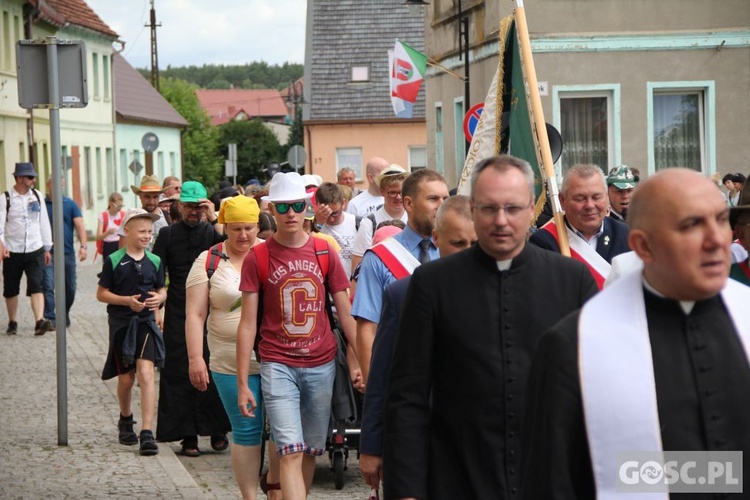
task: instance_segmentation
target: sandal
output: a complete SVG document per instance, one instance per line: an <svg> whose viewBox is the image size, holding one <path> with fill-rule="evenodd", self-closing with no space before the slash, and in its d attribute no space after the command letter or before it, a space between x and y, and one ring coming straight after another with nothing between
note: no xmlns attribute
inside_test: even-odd
<svg viewBox="0 0 750 500"><path fill-rule="evenodd" d="M216 451L223 451L227 449L229 445L228 439L226 434L223 435L211 436L210 440L212 449Z"/></svg>
<svg viewBox="0 0 750 500"><path fill-rule="evenodd" d="M280 482L274 483L267 483L268 470L262 474L260 481L260 487L264 494L268 495L268 492L272 490L281 490Z"/></svg>
<svg viewBox="0 0 750 500"><path fill-rule="evenodd" d="M181 443L182 448L180 453L184 456L191 457L200 457L200 451L198 447L197 437L183 439Z"/></svg>

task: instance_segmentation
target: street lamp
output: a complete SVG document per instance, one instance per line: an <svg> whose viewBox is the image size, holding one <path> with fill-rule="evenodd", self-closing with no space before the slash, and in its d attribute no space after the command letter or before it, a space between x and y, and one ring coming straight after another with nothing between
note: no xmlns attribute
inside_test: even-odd
<svg viewBox="0 0 750 500"><path fill-rule="evenodd" d="M470 105L470 76L469 53L469 16L463 17L462 0L458 0L459 45L459 60L463 60L464 64L464 113L468 112ZM430 4L423 0L405 0L405 4L410 7L419 7ZM470 146L470 141L466 140L466 153L468 153Z"/></svg>

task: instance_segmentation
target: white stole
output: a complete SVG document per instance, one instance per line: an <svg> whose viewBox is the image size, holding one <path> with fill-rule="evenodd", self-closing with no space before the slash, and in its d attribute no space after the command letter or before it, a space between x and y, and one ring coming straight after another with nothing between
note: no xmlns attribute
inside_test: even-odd
<svg viewBox="0 0 750 500"><path fill-rule="evenodd" d="M580 236L574 232L565 223L565 228L567 232L569 244L570 248L576 252L595 270L607 281L611 266L591 245Z"/></svg>
<svg viewBox="0 0 750 500"><path fill-rule="evenodd" d="M618 453L626 451L662 451L662 445L650 340L645 309L642 273L630 273L596 295L583 307L579 319L579 370L586 428L598 499L603 500L614 498L635 498L640 495L617 493ZM750 315L745 313L750 302L750 288L729 279L720 294L743 345L746 355L750 360ZM652 494L646 495L649 500L668 499L668 493Z"/></svg>

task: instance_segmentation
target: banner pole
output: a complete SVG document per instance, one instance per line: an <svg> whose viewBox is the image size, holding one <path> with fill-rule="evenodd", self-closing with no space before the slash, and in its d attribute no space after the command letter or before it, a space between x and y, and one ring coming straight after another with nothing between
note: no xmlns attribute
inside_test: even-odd
<svg viewBox="0 0 750 500"><path fill-rule="evenodd" d="M541 159L549 197L558 234L560 253L570 258L570 250L562 210L558 196L559 192L547 132L533 59L523 0L517 0L517 6L515 10L518 39L520 52L528 89L527 88L529 102L533 116L533 125L536 132Z"/></svg>

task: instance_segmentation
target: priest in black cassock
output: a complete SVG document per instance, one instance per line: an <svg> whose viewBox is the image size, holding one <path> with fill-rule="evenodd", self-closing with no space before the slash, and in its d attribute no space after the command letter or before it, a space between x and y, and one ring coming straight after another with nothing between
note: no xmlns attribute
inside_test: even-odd
<svg viewBox="0 0 750 500"><path fill-rule="evenodd" d="M586 304L582 311L569 315L544 336L534 356L528 390L523 445L524 499L602 499L618 497L618 453L638 451L743 451L743 476L750 479L750 368L747 354L750 347L750 288L728 279L731 237L728 208L716 186L707 178L692 170L671 168L650 177L635 190L630 207L630 245L644 263L644 268L620 278ZM716 498L711 493L685 495L689 499ZM665 492L645 498L667 498ZM671 493L670 498L681 498L681 494Z"/></svg>
<svg viewBox="0 0 750 500"><path fill-rule="evenodd" d="M180 199L181 221L161 230L156 240L153 250L163 261L169 277L168 291L163 329L166 355L165 364L160 375L158 413L156 438L160 441L173 441L182 440L182 453L187 456L199 456L198 435L211 436L212 447L217 450L227 449L228 444L226 433L232 429L212 378L206 391L202 392L194 388L189 379L189 363L185 335L185 283L190 270L198 255L223 239L214 229L217 218L212 202L207 200L205 188L198 182L188 181L183 184ZM209 362L208 342L204 342L204 357L207 367ZM205 214L209 222L201 221Z"/></svg>
<svg viewBox="0 0 750 500"><path fill-rule="evenodd" d="M527 162L508 156L499 156L478 163L471 177L472 214L479 244L457 254L420 266L414 273L403 305L386 395L383 467L385 498L456 499L518 498L520 491L520 437L524 419L523 402L532 353L543 332L568 313L581 307L598 289L584 264L527 244L527 235L533 219L534 193L533 173Z"/></svg>

